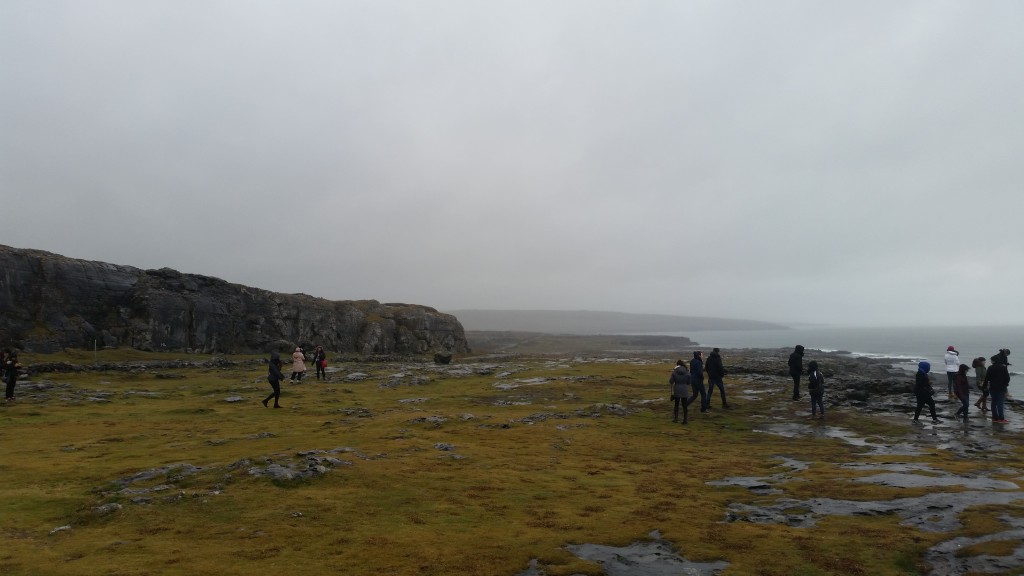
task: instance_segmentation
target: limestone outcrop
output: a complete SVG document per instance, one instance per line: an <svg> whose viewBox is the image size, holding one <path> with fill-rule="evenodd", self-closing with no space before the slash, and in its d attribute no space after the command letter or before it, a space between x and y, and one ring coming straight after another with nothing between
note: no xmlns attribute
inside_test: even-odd
<svg viewBox="0 0 1024 576"><path fill-rule="evenodd" d="M331 351L369 355L412 355L469 352L462 324L455 317L426 306L373 301L332 301L301 294L282 294L226 282L218 278L182 273L171 269L143 270L133 267L70 258L38 250L21 249L0 245L0 345L47 353L65 348L128 347L144 350L187 350L206 353L238 353L286 350L288 346L318 344Z"/></svg>

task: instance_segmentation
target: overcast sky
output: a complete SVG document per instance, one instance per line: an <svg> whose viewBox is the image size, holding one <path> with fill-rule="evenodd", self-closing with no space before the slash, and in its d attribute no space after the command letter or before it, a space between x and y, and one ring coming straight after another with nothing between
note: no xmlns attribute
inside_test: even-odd
<svg viewBox="0 0 1024 576"><path fill-rule="evenodd" d="M276 291L429 305L439 309L580 309L867 325L1024 324L1024 1L905 1L418 1L1 0L0 16L0 243L141 268L167 267Z"/></svg>

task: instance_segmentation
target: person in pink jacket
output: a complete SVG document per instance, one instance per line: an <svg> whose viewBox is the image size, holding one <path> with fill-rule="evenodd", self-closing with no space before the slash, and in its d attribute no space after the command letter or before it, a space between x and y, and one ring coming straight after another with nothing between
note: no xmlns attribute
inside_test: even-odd
<svg viewBox="0 0 1024 576"><path fill-rule="evenodd" d="M291 381L301 381L306 369L304 362L305 358L303 351L300 347L296 347L295 351L292 355L293 367L292 365Z"/></svg>

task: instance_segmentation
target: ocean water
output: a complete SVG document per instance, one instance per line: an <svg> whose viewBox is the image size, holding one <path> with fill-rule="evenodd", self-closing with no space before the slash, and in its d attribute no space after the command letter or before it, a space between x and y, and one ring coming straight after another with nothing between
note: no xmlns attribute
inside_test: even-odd
<svg viewBox="0 0 1024 576"><path fill-rule="evenodd" d="M664 333L668 335L689 337L703 348L783 348L789 351L799 344L808 349L848 352L852 354L873 357L894 358L894 365L914 372L919 361L928 360L932 365L932 372L937 376L936 385L945 385L943 359L947 346L952 345L960 352L961 363L970 365L973 358L984 356L987 360L1002 348L1010 348L1011 396L1024 400L1024 326L972 327L894 327L875 328L835 326L796 328L781 330L761 330L745 331L731 330Z"/></svg>

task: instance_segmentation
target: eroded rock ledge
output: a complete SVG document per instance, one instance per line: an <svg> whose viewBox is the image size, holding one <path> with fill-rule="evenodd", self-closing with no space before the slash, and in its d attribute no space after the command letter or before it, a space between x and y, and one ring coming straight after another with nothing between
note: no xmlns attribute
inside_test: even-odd
<svg viewBox="0 0 1024 576"><path fill-rule="evenodd" d="M455 317L426 306L373 301L332 301L301 294L281 294L231 283L212 277L181 273L172 269L144 270L132 267L70 258L38 250L19 249L0 245L0 341L26 351L51 352L65 348L128 347L143 350L189 350L205 353L240 353L284 349L296 343L316 343L334 352L373 355L469 352L463 327Z"/></svg>

